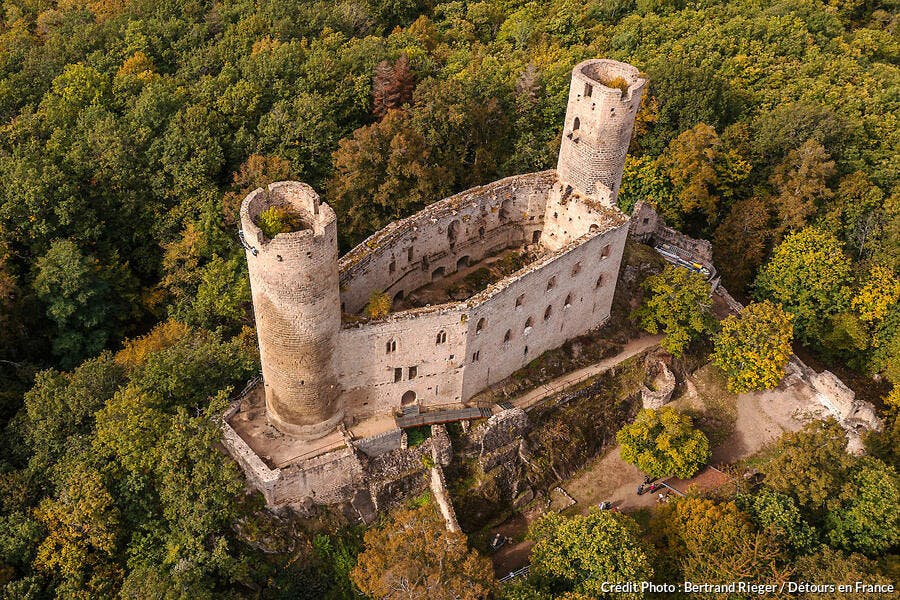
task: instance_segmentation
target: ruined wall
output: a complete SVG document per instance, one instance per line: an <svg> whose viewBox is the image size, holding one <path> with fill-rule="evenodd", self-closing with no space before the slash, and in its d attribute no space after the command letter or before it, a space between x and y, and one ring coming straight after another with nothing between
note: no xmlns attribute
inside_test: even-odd
<svg viewBox="0 0 900 600"><path fill-rule="evenodd" d="M462 398L466 400L484 388L505 378L546 351L562 345L565 341L598 327L609 317L619 267L627 235L627 225L607 225L607 230L589 234L552 255L540 259L519 277L504 281L469 300L471 305Z"/></svg>
<svg viewBox="0 0 900 600"><path fill-rule="evenodd" d="M341 331L337 357L339 379L347 414L355 418L392 412L405 403L430 408L459 404L486 387L509 376L541 354L604 323L609 317L617 276L627 234L627 221L620 215L614 219L608 218L603 230L591 232L463 302L394 313L382 321L350 324Z"/></svg>
<svg viewBox="0 0 900 600"><path fill-rule="evenodd" d="M405 393L412 392L414 396L407 395L407 404L415 403L424 407L436 407L460 402L462 389L462 367L464 363L468 325L463 317L466 307L454 304L442 310L416 310L399 313L384 321L350 326L341 331L337 364L347 415L354 418L362 418L369 415L389 413L400 407Z"/></svg>
<svg viewBox="0 0 900 600"><path fill-rule="evenodd" d="M640 77L636 67L615 61L594 59L582 62L573 69L564 128L557 169L560 181L572 186L586 195L609 206L615 206L625 158L630 142L633 126L646 80ZM619 77L628 85L627 91L607 86Z"/></svg>
<svg viewBox="0 0 900 600"><path fill-rule="evenodd" d="M280 182L254 191L243 200L240 215L251 287L265 388L267 410L270 421L283 431L305 438L319 437L333 430L342 417L339 400L340 393L332 361L340 325L337 261L337 236L334 212L327 205L319 203L318 195L307 185L295 182ZM302 230L278 234L273 240L266 237L255 222L261 212L272 206L290 206L302 216Z"/></svg>
<svg viewBox="0 0 900 600"><path fill-rule="evenodd" d="M273 487L272 500L271 504L283 504L301 501L310 497L316 504L337 504L350 501L356 488L365 485L366 476L363 465L355 451L348 447L307 460L298 462L281 469L281 476Z"/></svg>
<svg viewBox="0 0 900 600"><path fill-rule="evenodd" d="M668 226L662 218L650 205L641 200L636 203L631 217L630 234L635 240L644 243L667 246L683 260L705 266L713 276L716 271L713 263L712 246L710 242L706 240L692 238Z"/></svg>
<svg viewBox="0 0 900 600"><path fill-rule="evenodd" d="M363 309L372 291L384 291L392 297L405 294L447 274L455 272L461 260L472 263L506 248L532 243L534 232L540 232L548 193L556 179L553 170L511 177L469 190L440 201L405 219L393 223L364 241L340 260L341 299L344 312L357 313Z"/></svg>

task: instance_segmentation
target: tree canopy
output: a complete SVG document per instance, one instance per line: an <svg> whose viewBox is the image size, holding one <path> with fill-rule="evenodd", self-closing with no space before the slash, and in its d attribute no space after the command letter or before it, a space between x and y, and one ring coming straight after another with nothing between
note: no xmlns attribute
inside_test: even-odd
<svg viewBox="0 0 900 600"><path fill-rule="evenodd" d="M736 393L774 388L782 381L785 367L791 355L792 324L790 314L785 312L780 305L765 301L746 306L738 316L731 315L722 321L720 331L715 339L715 348L711 359L725 373L729 390Z"/></svg>
<svg viewBox="0 0 900 600"><path fill-rule="evenodd" d="M712 329L714 320L710 311L712 305L710 297L711 290L703 275L683 268L667 265L662 273L648 277L641 286L647 291L643 303L633 314L643 329L651 333L663 333L662 347L674 355L681 356L690 342Z"/></svg>
<svg viewBox="0 0 900 600"><path fill-rule="evenodd" d="M644 409L639 412L633 422L620 429L616 437L619 444L622 459L637 466L641 471L654 478L673 475L682 478L688 478L692 476L705 465L710 456L709 440L704 433L694 428L690 417L679 412L670 407L663 407L659 409Z"/></svg>

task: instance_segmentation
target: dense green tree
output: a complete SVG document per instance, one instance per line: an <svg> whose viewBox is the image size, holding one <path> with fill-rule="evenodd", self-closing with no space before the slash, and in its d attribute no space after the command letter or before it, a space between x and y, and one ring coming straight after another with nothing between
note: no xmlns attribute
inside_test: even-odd
<svg viewBox="0 0 900 600"><path fill-rule="evenodd" d="M48 316L56 326L56 335L53 341L54 352L59 355L64 366L74 366L82 359L97 353L106 347L114 333L122 316L115 312L119 306L114 295L115 291L110 280L112 274L105 272L95 258L84 255L74 242L66 239L52 244L48 252L37 261L34 288L39 298L45 303Z"/></svg>
<svg viewBox="0 0 900 600"><path fill-rule="evenodd" d="M565 517L551 512L534 523L529 530L529 537L535 541L531 554L531 567L533 576L551 579L550 589L558 594L568 591L574 591L590 597L608 597L623 598L638 597L634 594L608 594L601 591L601 585L605 582L623 582L649 580L653 574L652 561L640 537L640 531L633 519L625 515L608 511L596 511L584 516Z"/></svg>
<svg viewBox="0 0 900 600"><path fill-rule="evenodd" d="M747 514L759 529L769 532L780 544L798 554L805 554L815 550L818 544L816 531L803 519L793 498L767 488L763 488L754 494L736 497L736 505Z"/></svg>
<svg viewBox="0 0 900 600"><path fill-rule="evenodd" d="M655 478L673 475L682 478L688 478L692 476L705 465L710 456L709 441L704 433L694 428L690 417L680 413L670 407L663 407L657 410L645 409L640 411L633 422L621 428L616 437L619 444L622 459L636 466L643 472Z"/></svg>
<svg viewBox="0 0 900 600"><path fill-rule="evenodd" d="M826 502L839 491L845 480L850 458L845 452L847 441L844 431L834 419L812 421L799 431L783 434L772 450L772 458L759 468L765 475L765 484L774 490L790 496L796 500L801 508L814 515L821 516L826 507Z"/></svg>
<svg viewBox="0 0 900 600"><path fill-rule="evenodd" d="M715 339L715 349L712 355L713 362L725 373L729 390L736 393L774 388L781 382L788 361L792 353L791 344L793 331L790 314L784 312L781 306L767 301L747 305L739 315L732 315L722 321L721 328Z"/></svg>
<svg viewBox="0 0 900 600"><path fill-rule="evenodd" d="M443 169L437 166L423 137L410 126L407 114L400 111L391 111L379 122L355 131L352 139L343 140L335 154L335 175L328 187L328 198L341 215L342 234L353 245L392 221L409 214L431 202L438 200L446 189L441 182Z"/></svg>
<svg viewBox="0 0 900 600"><path fill-rule="evenodd" d="M838 496L840 503L829 511L826 517L827 536L830 544L843 549L874 555L889 549L900 539L900 478L894 469L874 458L863 458L854 466Z"/></svg>
<svg viewBox="0 0 900 600"><path fill-rule="evenodd" d="M649 277L643 282L642 286L646 293L643 303L633 314L642 328L651 333L663 333L662 347L674 355L679 356L684 352L690 342L712 329L714 322L711 312L710 288L702 274L693 272L683 268L667 265L663 272Z"/></svg>
<svg viewBox="0 0 900 600"><path fill-rule="evenodd" d="M718 220L720 200L726 200L733 196L735 187L749 174L750 164L744 161L732 150L725 150L715 130L703 122L685 131L672 141L658 160L674 186L674 206L660 206L665 217L675 224L682 225L690 221L689 216L699 213L704 216L709 224L715 224Z"/></svg>
<svg viewBox="0 0 900 600"><path fill-rule="evenodd" d="M775 249L770 259L760 271L755 283L757 296L761 299L769 299L781 304L784 309L793 315L796 335L803 341L810 342L823 327L823 322L847 306L849 300L850 262L844 254L840 244L831 234L814 227L809 227L789 235Z"/></svg>

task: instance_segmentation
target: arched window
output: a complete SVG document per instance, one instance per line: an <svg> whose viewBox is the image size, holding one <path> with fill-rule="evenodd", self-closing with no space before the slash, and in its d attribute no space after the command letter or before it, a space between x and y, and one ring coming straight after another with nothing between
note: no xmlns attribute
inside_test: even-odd
<svg viewBox="0 0 900 600"><path fill-rule="evenodd" d="M511 330L508 329L505 333L503 342L506 343L510 342L511 338Z"/></svg>
<svg viewBox="0 0 900 600"><path fill-rule="evenodd" d="M525 346L524 350L523 355L527 356L529 350L527 346Z"/></svg>
<svg viewBox="0 0 900 600"><path fill-rule="evenodd" d="M566 297L564 303L564 308L568 308L571 306L572 300L572 295L570 292Z"/></svg>
<svg viewBox="0 0 900 600"><path fill-rule="evenodd" d="M524 334L528 335L531 331L533 327L533 319L534 318L530 317L525 321Z"/></svg>
<svg viewBox="0 0 900 600"><path fill-rule="evenodd" d="M416 391L410 390L405 392L402 396L401 401L402 406L408 406L414 404L416 401Z"/></svg>
<svg viewBox="0 0 900 600"><path fill-rule="evenodd" d="M447 338L446 336L446 332L444 330L440 330L442 331L439 331L436 337L436 344L439 345L445 343Z"/></svg>
<svg viewBox="0 0 900 600"><path fill-rule="evenodd" d="M598 278L595 285L595 289L598 288L602 287L604 278L602 274L598 277Z"/></svg>
<svg viewBox="0 0 900 600"><path fill-rule="evenodd" d="M552 290L556 285L556 278L554 275L553 278L552 276L548 282L547 281L546 290L548 291Z"/></svg>
<svg viewBox="0 0 900 600"><path fill-rule="evenodd" d="M576 116L573 123L573 131L578 131L580 128L580 119Z"/></svg>
<svg viewBox="0 0 900 600"><path fill-rule="evenodd" d="M395 352L397 347L396 340L392 339L389 339L386 343L386 353L391 353Z"/></svg>
<svg viewBox="0 0 900 600"><path fill-rule="evenodd" d="M543 317L545 321L549 320L552 314L552 306L548 305L545 310L544 315L544 317Z"/></svg>
<svg viewBox="0 0 900 600"><path fill-rule="evenodd" d="M608 244L602 249L601 254L601 258L604 259L610 256L611 250L611 246Z"/></svg>
<svg viewBox="0 0 900 600"><path fill-rule="evenodd" d="M572 266L571 275L573 277L579 274L581 269L581 263L579 262Z"/></svg>
<svg viewBox="0 0 900 600"><path fill-rule="evenodd" d="M525 294L522 294L517 297L515 305L517 308L522 306L524 303L525 298Z"/></svg>
<svg viewBox="0 0 900 600"><path fill-rule="evenodd" d="M485 318L480 318L476 325L476 334L479 334L484 328L486 324L486 322Z"/></svg>
<svg viewBox="0 0 900 600"><path fill-rule="evenodd" d="M595 223L589 226L589 232L593 233L599 230L599 225Z"/></svg>

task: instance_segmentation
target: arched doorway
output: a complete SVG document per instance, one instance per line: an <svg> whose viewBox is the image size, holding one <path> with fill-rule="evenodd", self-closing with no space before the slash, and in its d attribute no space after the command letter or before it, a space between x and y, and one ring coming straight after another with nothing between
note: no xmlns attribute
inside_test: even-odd
<svg viewBox="0 0 900 600"><path fill-rule="evenodd" d="M467 267L469 266L469 256L463 256L458 259L457 264L457 271Z"/></svg>
<svg viewBox="0 0 900 600"><path fill-rule="evenodd" d="M402 395L401 400L401 405L404 407L410 406L415 404L417 397L416 393L412 390L408 390Z"/></svg>
<svg viewBox="0 0 900 600"><path fill-rule="evenodd" d="M431 275L431 280L434 281L438 279L443 277L445 275L445 271L444 267L439 267L433 271Z"/></svg>

